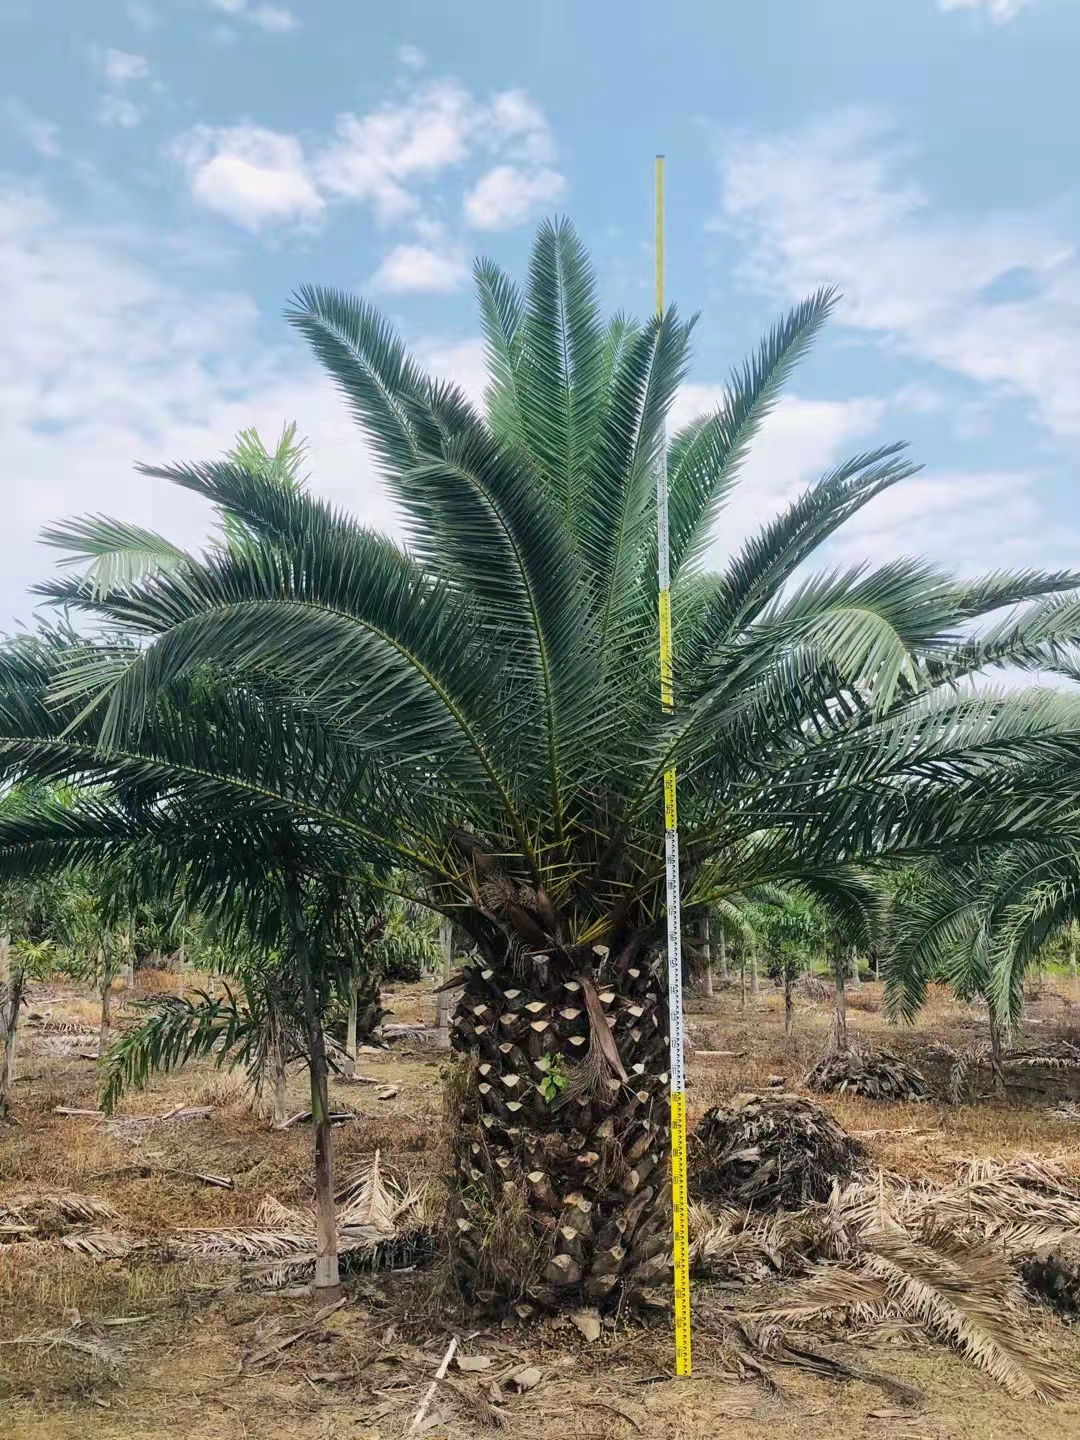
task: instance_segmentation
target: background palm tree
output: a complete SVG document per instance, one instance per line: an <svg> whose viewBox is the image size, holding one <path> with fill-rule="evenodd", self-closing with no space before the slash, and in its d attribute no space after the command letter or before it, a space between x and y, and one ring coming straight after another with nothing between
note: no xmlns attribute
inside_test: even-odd
<svg viewBox="0 0 1080 1440"><path fill-rule="evenodd" d="M446 914L475 947L455 1019L455 1043L468 1060L456 1154L455 1243L459 1276L473 1295L550 1305L582 1297L664 1301L654 1284L666 1274L667 1010L653 955L663 927L662 772L679 764L684 897L689 907L714 907L758 884L830 878L838 866L1049 834L1076 795L1080 701L1053 691L972 692L967 678L996 665L1052 666L1077 641L1075 574L1002 573L966 583L913 560L804 578L806 561L862 506L913 471L896 446L859 455L830 471L715 572L705 569L715 523L761 421L834 302L822 291L784 317L732 381L719 408L665 441L666 414L688 368L691 325L671 310L647 323L600 317L592 272L571 226L541 226L524 291L486 261L476 267L491 379L483 415L453 386L424 377L376 311L346 294L305 288L288 314L324 363L363 428L408 528L408 548L398 547L308 494L288 458L277 474L261 448L216 463L148 470L208 498L224 519L224 538L197 556L118 521L80 520L50 537L91 570L42 588L104 630L101 642L14 648L0 677L0 741L11 768L115 788L140 817L181 798L223 825L239 799L258 827L268 814L406 877L413 897ZM653 473L663 457L670 477L676 707L666 714L657 699Z"/></svg>
<svg viewBox="0 0 1080 1440"><path fill-rule="evenodd" d="M149 1071L210 1053L244 1063L257 1081L270 1071L280 1105L284 1067L295 1056L303 1057L310 1072L317 1225L315 1288L332 1289L339 1284L328 1083L328 1061L324 1019L335 999L346 1000L373 926L372 886L346 836L326 829L307 830L257 798L244 807L235 800L229 814L210 810L195 796L177 794L167 780L164 789L108 792L95 785L83 796L32 788L0 809L0 878L29 881L42 874L108 877L110 890L98 913L104 927L150 900L166 901L212 920L217 937L239 958L245 1004L228 991L223 1001L201 992L196 1001L170 1001L140 1028L123 1037L108 1060L103 1100L110 1109L127 1085L144 1081ZM215 708L188 694L184 711L190 723L213 732Z"/></svg>
<svg viewBox="0 0 1080 1440"><path fill-rule="evenodd" d="M893 1018L914 1019L933 981L946 981L961 1000L984 999L988 1009L991 1065L996 1093L1004 1093L1003 1041L1024 1010L1024 978L1044 947L1058 934L1069 932L1080 916L1080 863L1076 840L1065 835L1038 842L1018 843L951 861L940 858L909 869L896 889L893 944L888 964L886 1006Z"/></svg>

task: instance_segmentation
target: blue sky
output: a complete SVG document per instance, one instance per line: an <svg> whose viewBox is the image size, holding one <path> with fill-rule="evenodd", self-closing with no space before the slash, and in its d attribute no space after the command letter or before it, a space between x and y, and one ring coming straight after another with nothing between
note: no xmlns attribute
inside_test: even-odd
<svg viewBox="0 0 1080 1440"><path fill-rule="evenodd" d="M668 4L399 0L391 5L322 0L7 0L0 15L0 402L4 523L0 528L0 627L32 618L27 586L53 563L35 537L49 520L86 511L120 514L193 542L207 525L196 500L133 474L133 462L209 458L249 423L272 435L291 418L310 439L312 483L382 527L395 520L344 410L280 317L291 289L324 280L375 295L431 367L481 392L484 366L468 275L472 255L489 252L520 274L536 217L556 210L573 216L600 266L605 303L642 312L650 307L652 154L665 150L669 169L669 294L684 310L700 310L695 371L678 408L685 414L711 403L728 372L775 314L820 282L836 282L846 297L831 327L761 436L742 486L718 527L717 551L728 549L825 466L881 441L907 438L926 471L872 505L833 549L837 563L923 552L969 573L999 565L1080 566L1080 272L1075 57L1080 51L1078 0L668 0Z"/></svg>

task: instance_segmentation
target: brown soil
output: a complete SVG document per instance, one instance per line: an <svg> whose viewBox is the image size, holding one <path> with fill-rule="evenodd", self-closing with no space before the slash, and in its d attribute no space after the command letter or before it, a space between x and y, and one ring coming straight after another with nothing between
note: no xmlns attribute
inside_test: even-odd
<svg viewBox="0 0 1080 1440"><path fill-rule="evenodd" d="M742 1297L704 1283L694 1284L695 1378L671 1379L672 1347L668 1326L618 1325L589 1345L569 1323L495 1328L438 1306L429 1271L363 1277L350 1286L346 1306L254 1370L240 1369L243 1355L307 1325L320 1303L305 1295L247 1293L230 1266L105 1261L11 1244L0 1247L0 1342L58 1333L100 1341L116 1354L115 1365L69 1348L0 1343L0 1400L5 1434L21 1440L103 1440L200 1435L201 1440L345 1440L402 1436L453 1333L465 1354L488 1356L492 1364L479 1374L457 1372L434 1400L432 1438L483 1434L486 1390L499 1383L514 1437L772 1437L908 1440L1042 1440L1080 1434L1080 1399L1048 1408L1012 1398L953 1354L927 1345L855 1345L843 1337L821 1347L839 1359L907 1381L927 1398L910 1412L875 1385L826 1381L797 1370L774 1369L779 1395L738 1371L724 1334ZM183 1227L248 1225L264 1195L294 1206L310 1202L310 1135L304 1127L272 1133L253 1111L243 1081L203 1065L162 1078L124 1102L122 1115L159 1115L182 1103L214 1105L210 1119L120 1127L54 1114L55 1106L95 1107L96 1065L69 1053L90 1048L87 1034L63 1033L66 1021L91 1021L85 997L55 989L32 996L31 1009L49 1017L25 1033L12 1123L0 1128L0 1202L21 1189L69 1189L111 1200L131 1233L148 1239ZM963 1159L1030 1154L1059 1161L1080 1176L1080 1123L1049 1114L1050 1106L1080 1093L1080 1073L1034 1070L1013 1077L1004 1103L898 1105L832 1096L818 1097L848 1130L859 1132L875 1163L915 1178L950 1179ZM793 1039L783 1038L783 998L767 986L746 1011L732 989L688 1006L693 1049L736 1054L691 1056L691 1119L740 1090L764 1088L772 1075L794 1090L827 1041L830 1007L800 1002ZM440 1055L402 1044L388 1054L362 1056L361 1070L399 1088L393 1099L379 1100L380 1086L334 1086L334 1097L359 1117L334 1133L338 1177L378 1149L399 1168L419 1176L438 1169L441 1143ZM938 1040L965 1046L986 1036L985 1016L942 995L934 998L918 1027L900 1033L884 1024L876 985L849 995L851 1035L862 1044L885 1043L940 1082L942 1065L924 1052ZM1025 1044L1080 1030L1080 995L1063 979L1031 1005ZM1080 1333L1048 1316L1037 1320L1042 1346L1080 1374ZM434 999L419 985L391 996L392 1021L431 1020ZM172 1167L231 1175L237 1186L230 1192L155 1173L145 1178L120 1168L138 1164L154 1172ZM519 1396L507 1377L525 1364L541 1370L542 1381ZM304 1076L289 1082L293 1110L308 1108ZM103 1322L138 1316L129 1326Z"/></svg>

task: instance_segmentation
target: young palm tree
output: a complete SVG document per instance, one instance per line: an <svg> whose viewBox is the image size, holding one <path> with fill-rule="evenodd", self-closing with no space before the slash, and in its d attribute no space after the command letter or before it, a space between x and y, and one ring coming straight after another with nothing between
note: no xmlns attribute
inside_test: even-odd
<svg viewBox="0 0 1080 1440"><path fill-rule="evenodd" d="M460 1275L475 1295L538 1303L661 1298L654 1286L666 1274L667 1008L654 953L663 929L662 773L677 762L687 915L761 883L803 879L848 863L1045 832L1077 786L1080 703L1058 692L971 692L966 678L1000 664L1047 665L1078 637L1077 575L1008 573L963 583L918 561L803 578L806 561L862 506L913 471L896 446L860 455L830 471L715 572L705 568L714 526L759 424L834 303L823 291L782 319L731 383L719 408L666 440L666 414L689 365L690 326L672 310L646 323L600 317L591 267L571 226L541 226L524 291L487 261L476 267L491 381L483 414L454 386L426 378L377 312L348 294L303 289L288 315L332 375L368 439L410 532L404 549L246 459L147 471L207 497L241 536L195 556L122 522L84 519L51 536L92 573L43 588L122 639L64 654L13 652L0 673L0 743L11 767L112 783L138 808L166 790L225 814L240 796L319 833L345 836L365 861L395 867L419 897L450 918L475 946L455 1020L455 1045L469 1059L457 1151L455 1237ZM654 473L661 462L669 472L676 704L666 713L658 700ZM213 731L185 711L183 696L202 685L219 708ZM1009 620L979 630L976 621L1004 610Z"/></svg>
<svg viewBox="0 0 1080 1440"><path fill-rule="evenodd" d="M964 860L926 862L910 871L896 897L893 946L887 967L886 1008L895 1018L912 1019L924 1002L931 981L946 981L961 1000L984 999L988 1008L992 1073L996 1094L1004 1093L1003 1040L1023 1013L1023 980L1044 946L1058 933L1068 932L1080 916L1080 852L1077 840L1067 835L980 851Z"/></svg>
<svg viewBox="0 0 1080 1440"><path fill-rule="evenodd" d="M55 796L39 789L0 807L0 878L30 881L38 875L108 877L114 889L99 910L103 925L151 900L164 901L212 920L219 942L236 954L245 1003L228 991L223 1001L205 994L165 1004L147 1023L124 1036L107 1058L103 1102L110 1109L128 1085L143 1083L148 1073L208 1053L244 1065L259 1083L269 1074L278 1085L287 1061L302 1056L310 1073L317 1225L316 1288L334 1289L339 1281L324 1018L335 998L345 997L372 922L371 879L358 862L356 847L345 832L304 828L261 795L233 796L228 809L211 804L206 793L183 793L160 773L155 781L146 773L140 786L90 787L85 795ZM188 693L181 707L185 719L213 746L219 716L211 700Z"/></svg>

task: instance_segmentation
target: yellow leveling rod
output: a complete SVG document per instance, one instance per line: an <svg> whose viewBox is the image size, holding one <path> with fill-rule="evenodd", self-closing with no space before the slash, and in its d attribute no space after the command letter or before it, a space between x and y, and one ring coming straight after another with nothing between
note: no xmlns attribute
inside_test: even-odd
<svg viewBox="0 0 1080 1440"><path fill-rule="evenodd" d="M664 796L670 1057L671 1169L673 1215L674 1301L676 1375L689 1376L692 1370L689 1271L686 1098L684 1060L684 1031L682 1003L681 916L676 790L676 772L673 765L664 774ZM657 496L660 682L662 705L669 710L674 706L671 619L666 435L662 435L657 473ZM662 317L664 306L664 156L656 156L656 311Z"/></svg>

